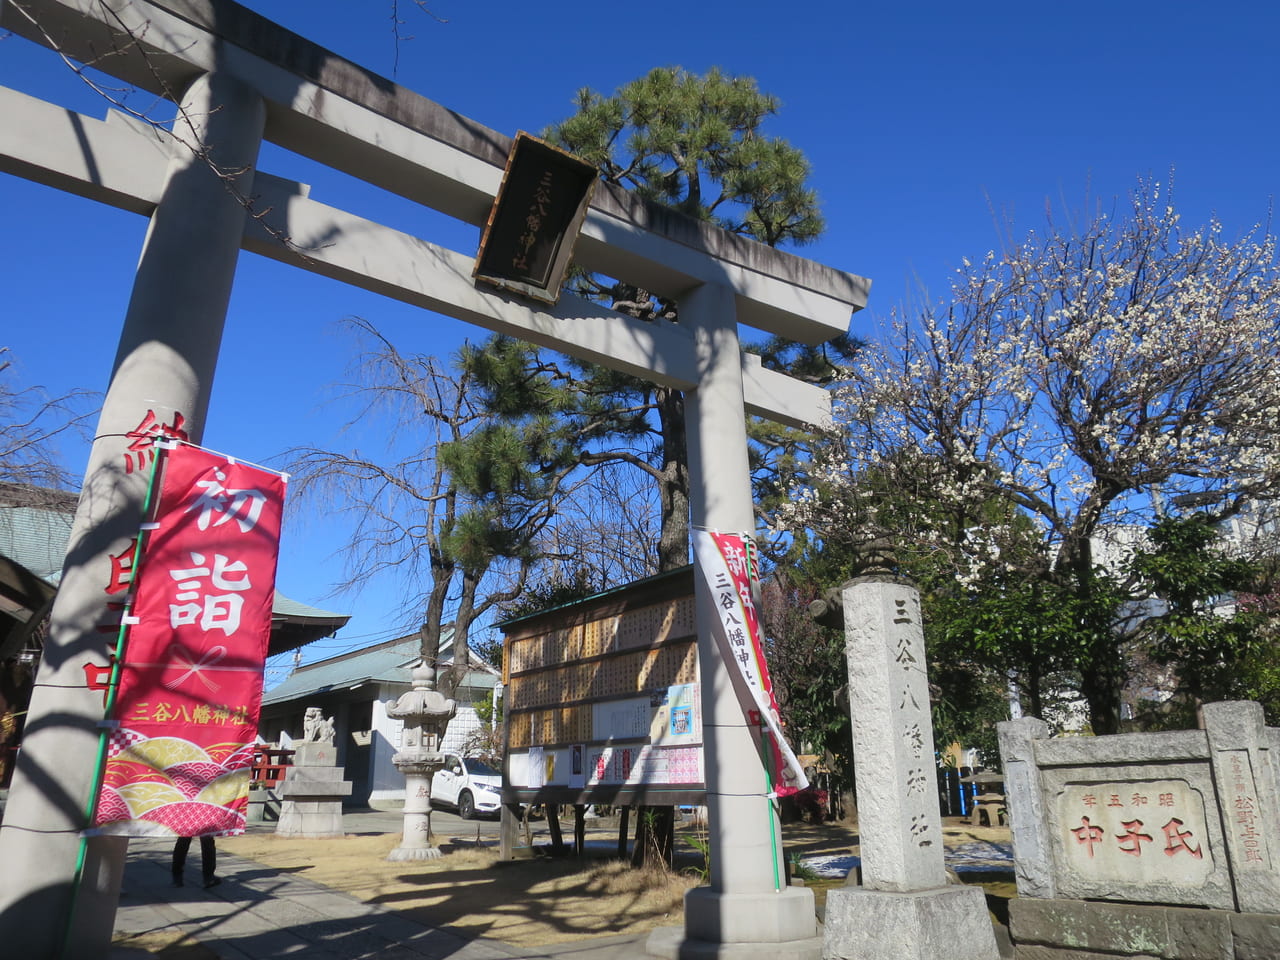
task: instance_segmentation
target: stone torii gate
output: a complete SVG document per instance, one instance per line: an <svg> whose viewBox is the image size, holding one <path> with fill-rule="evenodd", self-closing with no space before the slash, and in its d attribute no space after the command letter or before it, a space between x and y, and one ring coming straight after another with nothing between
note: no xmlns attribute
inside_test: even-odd
<svg viewBox="0 0 1280 960"><path fill-rule="evenodd" d="M600 183L576 246L577 263L678 301L680 324L645 323L567 294L548 308L475 286L472 258L310 199L308 187L255 169L263 138L468 223L483 226L502 176L510 140L330 53L229 0L0 0L0 26L181 104L173 138L113 112L104 123L0 87L0 169L151 218L90 460L0 839L0 941L11 954L35 960L101 956L110 939L127 840L91 838L78 891L73 886L102 713L101 695L85 688L84 663L105 663L111 564L135 531L146 471L127 469L129 435L149 416L156 429L180 425L193 442L201 439L221 334L240 248L686 392L692 523L724 530L753 529L744 419L748 413L799 426L830 418L826 392L767 370L739 348L738 323L810 344L846 331L851 312L863 307L870 282L728 234ZM820 957L811 891L775 887L776 820L755 746L711 636L715 609L700 591L698 613L712 881L687 899L683 955ZM61 930L75 910L65 955ZM239 197L253 197L254 218Z"/></svg>

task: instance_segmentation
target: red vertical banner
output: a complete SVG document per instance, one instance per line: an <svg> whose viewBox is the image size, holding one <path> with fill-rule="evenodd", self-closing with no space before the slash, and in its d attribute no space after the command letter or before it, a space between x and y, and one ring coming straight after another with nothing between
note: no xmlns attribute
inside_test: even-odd
<svg viewBox="0 0 1280 960"><path fill-rule="evenodd" d="M807 787L809 781L785 738L764 652L764 638L759 611L761 593L758 551L750 534L731 534L694 530L693 540L698 569L714 599L717 613L717 640L726 660L740 677L750 699L742 705L753 724L765 728L764 760L773 792L785 797Z"/></svg>
<svg viewBox="0 0 1280 960"><path fill-rule="evenodd" d="M285 486L284 477L183 443L160 453L151 523L145 524L130 593L123 661L108 723L112 729L94 823L95 832L129 836L193 836L243 832L250 769L261 701Z"/></svg>

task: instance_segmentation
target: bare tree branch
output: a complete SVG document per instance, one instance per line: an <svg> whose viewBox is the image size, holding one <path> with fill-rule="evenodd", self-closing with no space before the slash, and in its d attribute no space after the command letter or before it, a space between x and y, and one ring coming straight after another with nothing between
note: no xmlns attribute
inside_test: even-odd
<svg viewBox="0 0 1280 960"><path fill-rule="evenodd" d="M65 434L83 430L96 411L96 395L90 392L77 390L51 398L41 386L18 387L15 383L16 371L10 348L0 346L0 483L41 488L66 488L75 485L75 479L60 465L57 454L57 439Z"/></svg>

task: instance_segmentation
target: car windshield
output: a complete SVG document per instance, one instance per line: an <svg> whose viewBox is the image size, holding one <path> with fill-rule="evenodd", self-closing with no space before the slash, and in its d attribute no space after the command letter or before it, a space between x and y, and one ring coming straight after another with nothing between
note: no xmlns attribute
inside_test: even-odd
<svg viewBox="0 0 1280 960"><path fill-rule="evenodd" d="M465 762L468 773L473 776L492 776L501 777L500 772L494 769L480 760L474 759L467 759Z"/></svg>

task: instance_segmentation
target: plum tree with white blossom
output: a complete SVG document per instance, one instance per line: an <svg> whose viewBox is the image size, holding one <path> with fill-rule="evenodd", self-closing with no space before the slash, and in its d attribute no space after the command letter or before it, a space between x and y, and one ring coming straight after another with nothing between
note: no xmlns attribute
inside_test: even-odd
<svg viewBox="0 0 1280 960"><path fill-rule="evenodd" d="M1073 230L1050 223L1009 248L959 268L948 303L894 316L891 331L857 355L850 379L835 391L840 433L812 466L811 480L779 511L775 523L833 545L886 536L939 559L961 591L995 583L1035 584L1072 603L1055 653L1075 667L1095 732L1115 732L1127 667L1119 624L1126 555L1168 505L1192 502L1218 520L1280 495L1280 282L1274 237L1261 225L1239 240L1225 240L1219 221L1188 230L1158 183L1139 182L1122 217L1099 211ZM872 473L883 484L930 502L902 526L902 510L886 510L860 485Z"/></svg>

